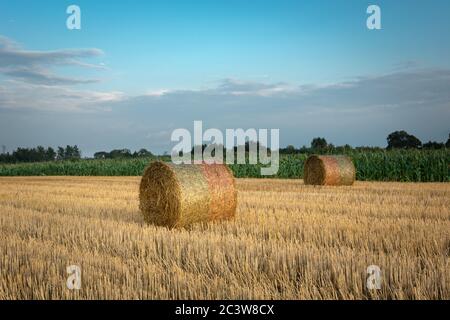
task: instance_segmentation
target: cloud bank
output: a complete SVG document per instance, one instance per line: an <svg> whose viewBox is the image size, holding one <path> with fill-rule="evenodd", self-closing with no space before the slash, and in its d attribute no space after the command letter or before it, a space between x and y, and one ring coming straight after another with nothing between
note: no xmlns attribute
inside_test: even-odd
<svg viewBox="0 0 450 320"><path fill-rule="evenodd" d="M319 84L297 84L282 82L252 82L229 78L220 81L211 87L195 90L177 90L169 89L151 90L140 95L127 95L119 90L104 92L75 88L77 84L90 84L96 80L80 79L55 74L52 70L63 65L97 69L102 67L83 62L82 59L96 57L103 53L97 49L79 49L48 51L26 51L9 39L0 38L0 74L4 78L0 83L0 134L3 144L10 146L45 144L78 144L88 152L123 147L134 149L145 147L157 152L167 151L171 148L170 133L177 128L192 129L193 120L203 120L205 127L226 128L280 128L281 145L292 144L296 146L309 143L313 137L323 136L335 144L370 145L384 145L387 134L395 130L404 129L424 140L442 140L448 137L450 118L450 69L440 68L423 68L412 62L407 62L389 74L363 76L335 83Z"/></svg>

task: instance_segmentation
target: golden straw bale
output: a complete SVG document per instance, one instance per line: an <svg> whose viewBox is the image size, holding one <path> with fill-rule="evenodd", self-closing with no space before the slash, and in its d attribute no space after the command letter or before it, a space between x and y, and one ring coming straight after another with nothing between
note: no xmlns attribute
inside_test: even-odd
<svg viewBox="0 0 450 320"><path fill-rule="evenodd" d="M352 185L356 178L356 170L352 160L350 157L339 155L329 155L325 156L313 155L306 160L304 167L304 182L308 185Z"/></svg>
<svg viewBox="0 0 450 320"><path fill-rule="evenodd" d="M158 161L150 164L145 171L141 180L140 191L140 208L146 222L160 226L175 227L183 227L198 222L203 222L234 217L236 209L236 189L233 175L226 165L212 164L177 165Z"/></svg>

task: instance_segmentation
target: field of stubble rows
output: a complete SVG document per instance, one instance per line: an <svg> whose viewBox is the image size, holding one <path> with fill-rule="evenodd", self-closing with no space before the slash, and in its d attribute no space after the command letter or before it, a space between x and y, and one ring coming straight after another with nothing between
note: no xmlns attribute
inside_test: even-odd
<svg viewBox="0 0 450 320"><path fill-rule="evenodd" d="M371 299L450 299L449 257L450 251L450 183L398 183L358 182L352 187L322 187L304 186L301 180L271 180L238 179L238 209L235 221L197 225L190 229L172 230L145 225L138 209L138 177L23 177L19 178L0 178L0 299L173 299ZM80 290L69 290L66 285L68 275L65 268L70 265L80 266L82 285ZM366 289L367 269L371 265L378 265L381 271L381 290Z"/></svg>

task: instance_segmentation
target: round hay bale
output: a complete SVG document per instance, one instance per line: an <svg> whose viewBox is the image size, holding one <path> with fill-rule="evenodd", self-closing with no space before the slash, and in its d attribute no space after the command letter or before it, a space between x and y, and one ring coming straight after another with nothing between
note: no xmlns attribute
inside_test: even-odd
<svg viewBox="0 0 450 320"><path fill-rule="evenodd" d="M237 202L237 196L233 174L226 165L216 164L175 165L158 161L150 164L145 171L140 183L140 208L146 222L161 226L166 226L170 228L187 226L194 223L233 218L235 214Z"/></svg>
<svg viewBox="0 0 450 320"><path fill-rule="evenodd" d="M306 161L304 167L304 182L308 185L352 185L356 178L356 170L352 160L350 157L340 155L336 156L335 155L327 156L311 155Z"/></svg>

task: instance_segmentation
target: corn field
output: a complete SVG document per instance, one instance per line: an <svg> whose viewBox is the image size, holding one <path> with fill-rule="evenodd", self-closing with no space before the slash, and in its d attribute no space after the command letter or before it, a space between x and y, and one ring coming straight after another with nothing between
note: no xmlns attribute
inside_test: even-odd
<svg viewBox="0 0 450 320"><path fill-rule="evenodd" d="M401 150L366 152L354 151L347 153L354 161L357 171L357 180L364 181L388 181L411 182L450 182L450 149L442 150ZM16 164L0 165L0 176L141 176L145 168L155 158L140 158L136 159L60 161L41 163ZM278 174L272 178L288 178L292 179L303 178L303 165L307 157L306 153L297 155L281 155ZM237 178L261 178L260 171L262 165L241 164L229 165ZM163 159L169 161L170 157Z"/></svg>

